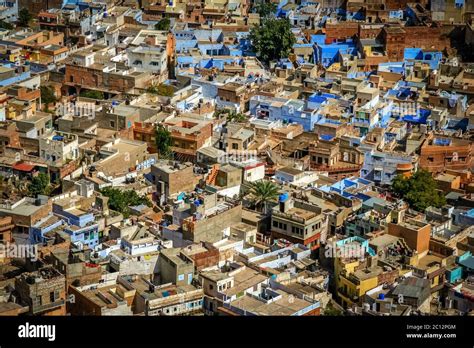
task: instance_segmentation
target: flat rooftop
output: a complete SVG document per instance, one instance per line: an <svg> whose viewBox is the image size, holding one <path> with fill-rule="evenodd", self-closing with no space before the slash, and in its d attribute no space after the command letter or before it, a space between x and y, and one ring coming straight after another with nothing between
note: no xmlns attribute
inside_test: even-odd
<svg viewBox="0 0 474 348"><path fill-rule="evenodd" d="M232 302L231 306L262 316L290 316L312 305L312 303L310 302L291 295L281 290L272 290L281 295L281 298L270 303L267 303L248 294Z"/></svg>

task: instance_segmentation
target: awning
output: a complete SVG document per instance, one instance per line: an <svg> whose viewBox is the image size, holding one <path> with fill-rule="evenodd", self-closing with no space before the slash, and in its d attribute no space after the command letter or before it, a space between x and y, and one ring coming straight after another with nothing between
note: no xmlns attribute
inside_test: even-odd
<svg viewBox="0 0 474 348"><path fill-rule="evenodd" d="M15 170L21 171L24 172L31 172L35 167L36 166L31 164L25 163L18 163L11 167Z"/></svg>

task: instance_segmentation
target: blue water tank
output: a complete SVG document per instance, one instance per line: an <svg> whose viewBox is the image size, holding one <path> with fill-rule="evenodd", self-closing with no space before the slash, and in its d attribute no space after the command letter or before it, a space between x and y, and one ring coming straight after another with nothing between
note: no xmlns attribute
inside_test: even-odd
<svg viewBox="0 0 474 348"><path fill-rule="evenodd" d="M201 203L199 199L198 199L194 201L194 205L197 206L199 206Z"/></svg>
<svg viewBox="0 0 474 348"><path fill-rule="evenodd" d="M289 196L287 192L280 194L279 197L279 202L284 202L288 200Z"/></svg>
<svg viewBox="0 0 474 348"><path fill-rule="evenodd" d="M383 300L385 299L385 294L384 293L380 293L378 296L378 299Z"/></svg>

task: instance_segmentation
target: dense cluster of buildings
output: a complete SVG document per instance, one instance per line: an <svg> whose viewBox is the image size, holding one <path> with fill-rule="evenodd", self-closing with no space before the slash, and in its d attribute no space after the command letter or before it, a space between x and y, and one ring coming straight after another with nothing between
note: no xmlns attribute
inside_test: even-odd
<svg viewBox="0 0 474 348"><path fill-rule="evenodd" d="M249 35L253 27L266 25L252 0L163 1L159 0L35 1L13 0L0 6L0 115L0 315L257 315L261 316L374 315L450 315L474 313L474 63L472 59L474 2L465 0L359 0L273 1L271 17L289 21L295 42L288 57L263 63L255 52ZM418 211L392 192L392 181L399 176L409 178L420 169L430 172L447 204ZM27 12L31 17L27 26L20 23ZM126 200L133 194L142 201Z"/></svg>

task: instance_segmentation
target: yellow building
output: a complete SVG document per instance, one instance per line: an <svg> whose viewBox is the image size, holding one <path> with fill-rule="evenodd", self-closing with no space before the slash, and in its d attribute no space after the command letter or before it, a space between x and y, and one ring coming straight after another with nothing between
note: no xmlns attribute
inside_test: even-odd
<svg viewBox="0 0 474 348"><path fill-rule="evenodd" d="M358 237L351 237L335 243L334 268L336 277L335 280L338 297L344 307L349 307L354 303L358 303L361 298L368 291L378 286L378 277L383 271L382 267L372 266L375 255L374 251L368 246L368 241Z"/></svg>
<svg viewBox="0 0 474 348"><path fill-rule="evenodd" d="M427 278L430 282L430 287L432 292L436 292L443 284L445 280L446 266L447 259L439 256L433 255L426 255L420 259L414 269L414 275L420 278Z"/></svg>
<svg viewBox="0 0 474 348"><path fill-rule="evenodd" d="M349 274L345 273L339 275L339 285L337 289L338 295L341 301L341 304L345 307L349 307L355 303L359 303L361 299L366 293L368 291L373 289L378 286L378 277L384 270L380 267L375 267L373 268L361 269Z"/></svg>

